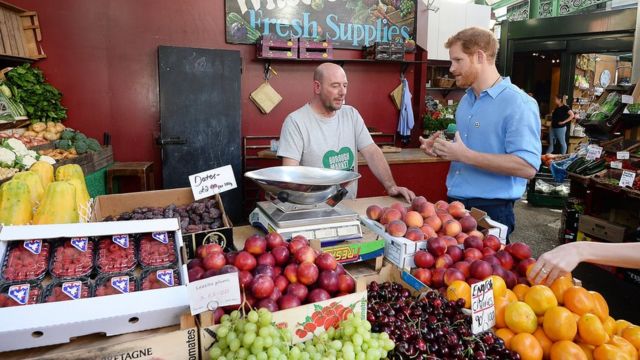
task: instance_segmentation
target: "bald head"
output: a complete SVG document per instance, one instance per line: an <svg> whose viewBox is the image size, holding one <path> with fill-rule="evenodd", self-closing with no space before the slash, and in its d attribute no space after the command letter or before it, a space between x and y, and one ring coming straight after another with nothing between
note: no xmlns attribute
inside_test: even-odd
<svg viewBox="0 0 640 360"><path fill-rule="evenodd" d="M346 79L346 75L343 69L339 65L332 63L324 63L315 68L313 80L322 83L325 78L330 75L337 76L343 75Z"/></svg>
<svg viewBox="0 0 640 360"><path fill-rule="evenodd" d="M314 97L311 103L319 113L326 114L331 114L335 111L340 109L344 101L347 91L348 84L346 74L341 66L331 63L323 63L317 67L314 73L313 90L314 88Z"/></svg>

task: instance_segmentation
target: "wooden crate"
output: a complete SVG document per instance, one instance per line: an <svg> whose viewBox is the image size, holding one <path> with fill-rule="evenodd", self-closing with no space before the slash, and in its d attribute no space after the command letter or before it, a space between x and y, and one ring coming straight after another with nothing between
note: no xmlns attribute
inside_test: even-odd
<svg viewBox="0 0 640 360"><path fill-rule="evenodd" d="M113 163L114 161L113 154L113 150L111 145L106 145L108 146L103 146L101 150L94 152L90 153L93 164L93 171L97 171Z"/></svg>
<svg viewBox="0 0 640 360"><path fill-rule="evenodd" d="M0 54L35 59L35 60L47 57L46 56L41 46L41 40L42 40L37 13L23 9L0 0Z"/></svg>

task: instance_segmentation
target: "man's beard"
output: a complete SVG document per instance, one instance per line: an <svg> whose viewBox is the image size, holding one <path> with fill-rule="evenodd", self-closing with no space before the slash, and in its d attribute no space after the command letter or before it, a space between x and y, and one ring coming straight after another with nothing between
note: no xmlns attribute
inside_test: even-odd
<svg viewBox="0 0 640 360"><path fill-rule="evenodd" d="M469 87L474 83L477 78L477 73L472 69L471 69L465 73L461 74L461 76L456 78L456 86L461 87L465 88Z"/></svg>
<svg viewBox="0 0 640 360"><path fill-rule="evenodd" d="M327 100L324 100L323 103L324 108L329 112L340 110L342 105L342 102L341 102L337 105L335 105L333 100L331 99Z"/></svg>

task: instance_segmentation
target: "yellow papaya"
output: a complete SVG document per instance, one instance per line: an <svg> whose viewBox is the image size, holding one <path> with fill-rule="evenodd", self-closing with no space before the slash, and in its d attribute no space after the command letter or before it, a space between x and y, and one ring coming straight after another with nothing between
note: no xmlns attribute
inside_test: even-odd
<svg viewBox="0 0 640 360"><path fill-rule="evenodd" d="M86 185L85 179L82 168L76 164L67 164L57 168L55 174L56 181L67 181L72 179L76 179L80 181L81 186L75 188L83 192L82 197L90 198Z"/></svg>
<svg viewBox="0 0 640 360"><path fill-rule="evenodd" d="M28 185L21 181L11 179L0 186L0 224L7 225L26 225L30 223L32 219L33 205L31 198L31 192Z"/></svg>
<svg viewBox="0 0 640 360"><path fill-rule="evenodd" d="M42 183L43 189L46 189L49 184L54 181L54 170L52 165L44 161L36 161L29 169L29 171L33 171L37 173L40 177Z"/></svg>
<svg viewBox="0 0 640 360"><path fill-rule="evenodd" d="M29 187L30 191L31 200L34 205L38 204L41 200L44 194L44 188L40 177L38 173L33 171L26 171L17 173L13 176L13 180L17 180L25 183Z"/></svg>
<svg viewBox="0 0 640 360"><path fill-rule="evenodd" d="M74 185L66 181L54 181L47 188L44 197L37 210L33 220L33 224L47 224L76 223L79 221L79 216L76 197L76 191Z"/></svg>
<svg viewBox="0 0 640 360"><path fill-rule="evenodd" d="M73 185L75 189L76 197L76 202L78 210L80 222L89 222L89 210L90 206L89 202L90 198L86 190L86 186L84 182L74 178L66 181Z"/></svg>

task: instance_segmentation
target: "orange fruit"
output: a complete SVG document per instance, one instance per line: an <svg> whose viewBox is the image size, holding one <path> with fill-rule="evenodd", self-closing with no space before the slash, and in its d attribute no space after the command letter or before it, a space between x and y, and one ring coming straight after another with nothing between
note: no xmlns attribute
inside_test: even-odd
<svg viewBox="0 0 640 360"><path fill-rule="evenodd" d="M543 350L541 346L533 335L529 333L521 333L514 336L511 340L510 346L511 344L510 350L515 352L519 354L522 360L543 360Z"/></svg>
<svg viewBox="0 0 640 360"><path fill-rule="evenodd" d="M633 359L637 359L638 358L638 354L637 350L629 341L624 338L620 336L614 335L608 343L617 347L627 354Z"/></svg>
<svg viewBox="0 0 640 360"><path fill-rule="evenodd" d="M545 333L552 341L569 340L569 341L573 340L577 333L577 323L572 313L565 307L556 306L548 309L544 316L543 327Z"/></svg>
<svg viewBox="0 0 640 360"><path fill-rule="evenodd" d="M491 278L493 282L493 289L494 299L498 298L499 297L504 297L506 293L507 287L505 282L502 278L502 277L496 275L492 275L488 278Z"/></svg>
<svg viewBox="0 0 640 360"><path fill-rule="evenodd" d="M550 354L550 360L588 360L587 356L584 352L579 345L567 340L563 340L554 343L551 347Z"/></svg>
<svg viewBox="0 0 640 360"><path fill-rule="evenodd" d="M553 343L546 335L541 327L538 327L534 333L533 332L533 336L537 339L543 350L543 356L544 358L548 358L550 354L550 350Z"/></svg>
<svg viewBox="0 0 640 360"><path fill-rule="evenodd" d="M615 320L610 316L609 315L605 321L603 321L603 326L605 330L605 332L611 337L613 334L614 336L615 326Z"/></svg>
<svg viewBox="0 0 640 360"><path fill-rule="evenodd" d="M588 291L592 296L593 302L594 300L594 305L591 312L599 317L601 321L605 321L609 316L609 308L607 303L603 296L599 293L594 291Z"/></svg>
<svg viewBox="0 0 640 360"><path fill-rule="evenodd" d="M469 309L471 305L471 287L466 281L456 280L451 283L447 289L446 294L447 299L454 301L461 298L465 300L465 308Z"/></svg>
<svg viewBox="0 0 640 360"><path fill-rule="evenodd" d="M510 342L511 340L515 335L512 331L507 328L502 328L495 331L496 336L500 337L504 342L507 349L510 349Z"/></svg>
<svg viewBox="0 0 640 360"><path fill-rule="evenodd" d="M496 324L497 329L498 328L506 328L507 326L505 320L505 310L506 306L510 303L506 298L495 298L494 301Z"/></svg>
<svg viewBox="0 0 640 360"><path fill-rule="evenodd" d="M529 305L523 302L518 301L507 305L505 309L505 323L515 334L526 333L532 334L537 329L537 317Z"/></svg>
<svg viewBox="0 0 640 360"><path fill-rule="evenodd" d="M553 292L559 304L563 304L564 303L563 299L565 291L569 288L573 286L573 280L571 274L566 275L556 279L550 286L550 288Z"/></svg>
<svg viewBox="0 0 640 360"><path fill-rule="evenodd" d="M593 352L593 356L594 360L634 360L629 355L625 353L619 348L613 345L609 344L603 344L603 345L596 347Z"/></svg>
<svg viewBox="0 0 640 360"><path fill-rule="evenodd" d="M512 290L508 289L506 289L504 297L508 299L511 302L519 301L518 297L517 296Z"/></svg>
<svg viewBox="0 0 640 360"><path fill-rule="evenodd" d="M513 291L518 299L518 301L524 301L524 297L526 293L529 289L530 288L528 285L524 284L518 284L516 285L515 285L512 291Z"/></svg>
<svg viewBox="0 0 640 360"><path fill-rule="evenodd" d="M525 301L533 310L537 315L544 315L547 309L558 305L557 300L553 292L549 287L542 285L534 285L529 289L525 295Z"/></svg>
<svg viewBox="0 0 640 360"><path fill-rule="evenodd" d="M537 317L537 321L538 325L542 325L544 319L544 315L539 316Z"/></svg>
<svg viewBox="0 0 640 360"><path fill-rule="evenodd" d="M581 338L584 343L596 346L602 345L608 341L609 337L606 332L600 320L596 315L589 313L583 315L578 322L578 332Z"/></svg>
<svg viewBox="0 0 640 360"><path fill-rule="evenodd" d="M585 354L588 360L592 360L594 359L593 354L594 349L595 351L595 346L587 344L582 343L578 343L578 344L581 348Z"/></svg>
<svg viewBox="0 0 640 360"><path fill-rule="evenodd" d="M623 332L623 330L632 325L633 324L629 322L621 319L622 320L617 320L615 323L614 331L615 335L621 336Z"/></svg>
<svg viewBox="0 0 640 360"><path fill-rule="evenodd" d="M591 311L594 306L594 301L592 296L585 288L576 286L572 286L565 291L563 297L565 307L572 311L580 316Z"/></svg>
<svg viewBox="0 0 640 360"><path fill-rule="evenodd" d="M637 326L633 325L626 328L622 331L622 337L631 343L636 349L640 349L640 326Z"/></svg>

